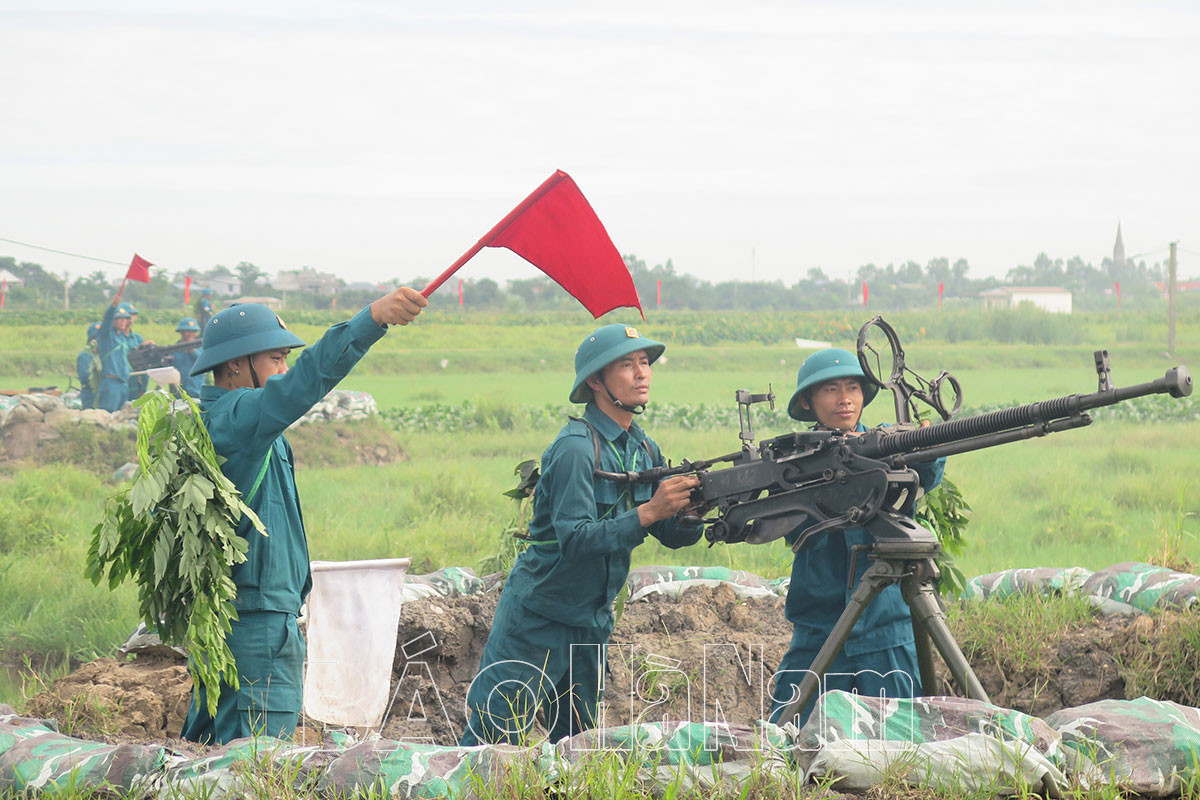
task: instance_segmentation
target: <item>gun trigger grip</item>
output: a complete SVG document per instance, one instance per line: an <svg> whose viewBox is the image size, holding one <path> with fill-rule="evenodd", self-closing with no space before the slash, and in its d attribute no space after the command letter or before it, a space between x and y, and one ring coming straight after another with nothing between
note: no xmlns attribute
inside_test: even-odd
<svg viewBox="0 0 1200 800"><path fill-rule="evenodd" d="M793 553L798 553L808 539L817 534L832 529L844 529L852 523L847 515L842 515L834 517L805 529L792 547Z"/></svg>

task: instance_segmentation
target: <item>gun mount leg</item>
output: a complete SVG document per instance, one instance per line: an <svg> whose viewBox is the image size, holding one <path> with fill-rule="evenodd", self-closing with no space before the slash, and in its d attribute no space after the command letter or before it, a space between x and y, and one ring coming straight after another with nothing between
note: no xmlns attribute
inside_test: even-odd
<svg viewBox="0 0 1200 800"><path fill-rule="evenodd" d="M964 692L966 697L991 703L988 696L948 628L943 611L931 584L921 580L911 595L906 591L905 598L910 608L915 631L918 625L928 634L950 670L960 691ZM922 682L926 681L926 665L921 662ZM925 684L925 692L933 688L932 678L928 678L932 682ZM925 657L930 658L929 670L933 671L931 657L927 652ZM918 649L918 659L922 657Z"/></svg>
<svg viewBox="0 0 1200 800"><path fill-rule="evenodd" d="M903 566L887 561L876 561L864 574L837 622L808 669L798 689L798 694L781 712L778 718L780 723L793 718L816 696L820 681L842 649L855 624L872 600L887 586L901 579L903 575L897 572Z"/></svg>

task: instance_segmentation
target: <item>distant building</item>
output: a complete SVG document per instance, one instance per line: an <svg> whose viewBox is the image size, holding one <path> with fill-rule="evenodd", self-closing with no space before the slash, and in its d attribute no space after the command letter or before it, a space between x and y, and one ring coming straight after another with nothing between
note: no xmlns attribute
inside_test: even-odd
<svg viewBox="0 0 1200 800"><path fill-rule="evenodd" d="M282 292L295 291L308 292L326 296L334 296L343 282L333 274L319 272L310 268L304 268L296 270L279 271L272 284L273 289Z"/></svg>
<svg viewBox="0 0 1200 800"><path fill-rule="evenodd" d="M1122 238L1120 222L1118 228L1116 238L1113 249L1113 263L1115 267L1119 268L1125 265L1125 250Z"/></svg>
<svg viewBox="0 0 1200 800"><path fill-rule="evenodd" d="M242 283L240 279L234 276L226 276L218 275L193 281L193 292L197 291L196 285L198 281L201 288L208 288L212 290L214 294L223 297L240 294L242 291Z"/></svg>
<svg viewBox="0 0 1200 800"><path fill-rule="evenodd" d="M979 296L983 301L985 309L1001 309L1014 308L1023 302L1028 302L1041 309L1056 313L1072 313L1072 293L1068 289L1060 287L1017 287L1002 287L982 292Z"/></svg>
<svg viewBox="0 0 1200 800"><path fill-rule="evenodd" d="M7 270L0 269L0 281L4 281L10 286L16 286L23 285L23 279Z"/></svg>
<svg viewBox="0 0 1200 800"><path fill-rule="evenodd" d="M1176 281L1176 292L1200 292L1200 281ZM1168 296L1168 284L1165 282L1154 282L1154 285L1164 299Z"/></svg>

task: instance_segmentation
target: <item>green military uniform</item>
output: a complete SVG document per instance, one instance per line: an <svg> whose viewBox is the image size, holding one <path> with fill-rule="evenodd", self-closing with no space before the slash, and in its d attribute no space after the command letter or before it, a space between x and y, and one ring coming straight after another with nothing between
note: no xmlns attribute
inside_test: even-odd
<svg viewBox="0 0 1200 800"><path fill-rule="evenodd" d="M94 407L96 400L96 393L103 370L99 357L98 345L96 341L101 322L94 322L87 327L87 345L77 356L77 376L80 382L80 404L82 409L89 409Z"/></svg>
<svg viewBox="0 0 1200 800"><path fill-rule="evenodd" d="M128 381L128 400L132 401L144 394L148 387L148 376L144 374L130 374ZM118 334L122 339L123 346L127 354L144 343L144 337L140 334L133 331L131 326L129 333ZM126 302L121 304L120 308L130 315L131 320L140 312L130 303Z"/></svg>
<svg viewBox="0 0 1200 800"><path fill-rule="evenodd" d="M240 687L236 692L223 685L217 715L208 716L204 689L197 689L181 735L187 740L222 743L255 734L286 735L296 727L302 702L302 669L306 647L295 620L311 587L307 541L295 484L292 451L283 431L333 389L387 329L375 323L368 307L348 322L332 326L318 342L304 351L285 374L272 376L258 389L205 386L200 391L200 406L217 454L225 459L222 469L262 520L269 536L256 533L244 518L237 531L249 541L247 561L232 568L239 619L226 639L237 663ZM205 330L204 347L191 372L196 376L240 355L305 344L285 329L275 313L257 303L234 306L214 316ZM238 324L248 331L238 335Z"/></svg>
<svg viewBox="0 0 1200 800"><path fill-rule="evenodd" d="M642 528L636 507L651 499L658 485L625 485L593 477L598 443L601 470L615 472L639 471L666 463L659 449L634 422L627 431L590 401L581 421L571 420L542 455L542 474L536 486L529 535L532 544L518 558L506 582L482 657L479 673L468 691L467 703L472 715L461 741L464 746L501 741L518 742L531 733L534 710L541 709L552 741L594 726L597 706L603 690L604 650L614 625L612 603L628 577L632 550L650 534L672 549L696 543L703 529L698 525L681 525L674 517ZM619 333L617 350L604 349L598 363L576 365L581 375L570 397L575 403L587 399L578 390L584 379L620 356L645 348L654 360L662 351L662 346L620 326L606 326L635 334Z"/></svg>
<svg viewBox="0 0 1200 800"><path fill-rule="evenodd" d="M816 533L794 557L785 609L786 618L793 624L793 637L777 671L770 721L781 722L779 718L839 618L862 577L873 561L861 549L873 543L873 537L862 528ZM868 696L909 697L922 692L909 610L901 595L899 583L884 588L857 620L844 646L822 680L822 691L838 689ZM816 421L816 414L798 403L805 391L837 378L860 378L865 409L880 389L866 378L855 356L846 350L832 348L815 353L802 364L797 377L797 389L789 403L788 414L799 421ZM926 491L940 484L945 464L944 458L932 462L912 465ZM791 546L814 521L806 518L784 538ZM813 709L815 700L799 711L796 725L803 725ZM867 430L860 421L855 429L860 432ZM911 498L904 511L913 513Z"/></svg>
<svg viewBox="0 0 1200 800"><path fill-rule="evenodd" d="M103 367L100 381L96 393L96 407L112 412L118 411L127 400L129 391L128 384L130 373L125 338L113 326L113 321L117 318L131 318L127 311L119 310L117 306L110 305L106 310L97 334L98 351Z"/></svg>

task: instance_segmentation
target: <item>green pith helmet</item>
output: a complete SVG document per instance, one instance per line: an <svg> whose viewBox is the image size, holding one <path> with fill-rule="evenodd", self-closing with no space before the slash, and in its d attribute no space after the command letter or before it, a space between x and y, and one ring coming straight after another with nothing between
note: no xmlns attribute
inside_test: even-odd
<svg viewBox="0 0 1200 800"><path fill-rule="evenodd" d="M98 337L99 332L101 328L101 322L92 322L87 329L87 342L90 342Z"/></svg>
<svg viewBox="0 0 1200 800"><path fill-rule="evenodd" d="M117 310L113 317L114 320L119 319L132 319L132 314L124 307L123 303Z"/></svg>
<svg viewBox="0 0 1200 800"><path fill-rule="evenodd" d="M140 312L129 302L123 302L118 307L118 316L123 313L128 314L130 317L135 316Z"/></svg>
<svg viewBox="0 0 1200 800"><path fill-rule="evenodd" d="M188 331L199 332L200 328L198 322L192 317L185 317L180 320L175 328L176 332L186 332Z"/></svg>
<svg viewBox="0 0 1200 800"><path fill-rule="evenodd" d="M253 303L234 305L213 315L204 329L201 353L190 372L192 376L200 375L218 365L240 357L264 351L305 346L305 342L289 331L276 313L264 305Z"/></svg>
<svg viewBox="0 0 1200 800"><path fill-rule="evenodd" d="M575 354L576 377L569 397L570 403L588 403L593 397L592 389L586 383L587 379L617 359L639 350L645 350L651 364L665 352L665 345L642 336L635 328L619 324L610 324L598 328L582 341Z"/></svg>
<svg viewBox="0 0 1200 800"><path fill-rule="evenodd" d="M799 421L817 421L814 410L802 408L799 401L805 391L829 380L852 377L860 379L863 396L863 408L869 405L878 392L878 387L866 377L855 355L846 350L838 348L829 348L810 355L803 363L798 372L796 390L789 402L788 409L789 416Z"/></svg>

